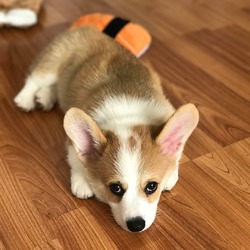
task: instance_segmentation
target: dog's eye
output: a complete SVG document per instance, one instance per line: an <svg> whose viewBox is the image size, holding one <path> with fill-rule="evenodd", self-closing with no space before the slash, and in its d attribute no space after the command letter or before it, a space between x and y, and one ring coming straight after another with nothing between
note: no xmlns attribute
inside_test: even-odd
<svg viewBox="0 0 250 250"><path fill-rule="evenodd" d="M144 192L148 195L152 194L156 191L158 187L158 183L156 182L149 182L148 184L147 182L146 188L145 186Z"/></svg>
<svg viewBox="0 0 250 250"><path fill-rule="evenodd" d="M126 192L125 191L122 187L122 186L116 183L112 184L109 186L111 192L117 196L124 196L122 195Z"/></svg>

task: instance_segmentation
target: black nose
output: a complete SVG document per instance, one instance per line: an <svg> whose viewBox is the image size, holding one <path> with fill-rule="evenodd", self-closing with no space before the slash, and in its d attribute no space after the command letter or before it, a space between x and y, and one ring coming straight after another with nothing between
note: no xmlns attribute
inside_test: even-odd
<svg viewBox="0 0 250 250"><path fill-rule="evenodd" d="M134 217L136 218L132 218L127 221L127 226L129 230L133 232L137 232L142 231L145 227L145 220L143 218L139 217Z"/></svg>

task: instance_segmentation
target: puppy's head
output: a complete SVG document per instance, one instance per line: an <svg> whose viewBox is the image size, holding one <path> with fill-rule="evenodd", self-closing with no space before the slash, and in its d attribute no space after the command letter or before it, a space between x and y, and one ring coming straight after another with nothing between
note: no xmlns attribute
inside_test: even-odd
<svg viewBox="0 0 250 250"><path fill-rule="evenodd" d="M64 124L65 130L67 134L72 141L79 158L84 166L87 170L87 179L96 197L102 201L108 203L112 210L114 218L121 227L132 232L137 232L145 230L151 225L155 218L158 203L162 190L166 189L166 183L173 177L173 173L178 167L178 162L181 156L185 143L198 123L198 110L191 104L187 104L177 110L164 126L157 127L141 125L132 127L124 126L117 128L113 131L102 131L98 126L87 114L80 110L75 108L70 109L65 115Z"/></svg>

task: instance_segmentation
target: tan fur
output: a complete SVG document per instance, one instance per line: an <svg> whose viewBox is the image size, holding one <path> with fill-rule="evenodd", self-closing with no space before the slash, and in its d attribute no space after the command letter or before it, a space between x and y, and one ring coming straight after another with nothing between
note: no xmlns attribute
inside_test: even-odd
<svg viewBox="0 0 250 250"><path fill-rule="evenodd" d="M128 96L133 96L150 99L155 96L167 105L168 103L165 99L160 86L160 81L156 74L149 66L141 64L135 57L119 44L107 36L90 27L82 28L68 31L57 37L44 51L38 59L38 61L32 69L34 74L42 75L48 72L56 72L59 76L58 94L60 107L66 112L71 107L77 107L88 113L96 107L99 103L110 95L116 96L120 94L124 94ZM60 68L58 66L57 61L61 62ZM99 94L96 95L97 89Z"/></svg>
<svg viewBox="0 0 250 250"><path fill-rule="evenodd" d="M89 159L86 160L86 165L88 169L90 177L90 183L92 179L93 180L100 180L103 185L105 190L100 190L100 194L97 193L96 195L106 196L104 198L111 202L119 202L122 198L116 196L110 192L109 187L110 184L120 182L125 190L128 186L121 177L118 172L115 171L114 163L116 162L117 158L118 151L120 147L120 143L117 137L112 132L108 131L105 135L107 142L106 146L103 151L101 158Z"/></svg>
<svg viewBox="0 0 250 250"><path fill-rule="evenodd" d="M185 143L198 122L198 112L194 105L188 104L175 111L171 104L165 99L158 75L149 63L143 64L123 47L109 37L90 27L86 27L68 31L55 38L53 42L46 48L32 68L27 85L16 100L19 107L23 105L22 95L30 97L29 85L38 91L41 83L45 77L52 79L45 87L50 88L58 80L57 90L59 105L66 114L64 120L64 128L74 147L76 151L69 153L69 162L72 168L73 192L77 197L87 198L95 194L100 200L110 204L116 212L115 217L119 224L126 229L126 221L132 218L123 218L123 216L141 216L134 214L130 207L120 213L116 206L120 204L126 208L126 199L123 205L122 196L117 195L116 191L110 189L110 184L119 184L125 192L124 196L128 197L132 195L132 199L138 199L141 206L138 213L146 215L142 211L145 204L152 209L149 214L150 224L155 215L155 209L162 190L171 189L178 179L178 163ZM125 96L132 104L127 107L125 103L118 107L122 114L112 109L111 104L107 107L116 114L111 117L119 122L108 121L108 128L103 125L108 119L104 111L105 119L97 122L102 113L103 103L110 98L119 97L118 102ZM156 182L159 186L154 193L146 194L145 187L149 182ZM128 112L128 122L124 117L123 112ZM129 178L133 179L129 190ZM126 165L131 163L129 172ZM132 118L133 124L127 124ZM136 113L132 113L134 105ZM141 115L143 119L136 119ZM151 105L147 114L148 105ZM134 205L137 211L136 201ZM123 177L128 173L127 178ZM176 177L173 173L177 173Z"/></svg>
<svg viewBox="0 0 250 250"><path fill-rule="evenodd" d="M56 38L44 51L38 59L37 63L32 69L34 74L42 75L48 72L56 72L59 77L58 94L59 104L65 112L72 107L77 107L89 114L101 102L109 96L116 96L123 95L146 99L156 98L166 105L170 105L164 96L158 75L149 63L142 64L136 58L120 45L112 39L91 27L87 27L68 31ZM156 137L162 129L162 123L157 127L145 127L139 126L134 129L134 133L142 139L142 151L144 162L143 166L141 170L142 176L145 180L141 185L141 190L142 194L146 183L149 179L156 180L161 184L166 172L167 168L170 173L175 167L175 159L166 159L166 157L160 154L159 146L151 136ZM107 185L117 178L111 170L119 144L118 140L111 132L107 132L108 138L107 148L104 151L101 164L103 168L98 168L99 163L92 160L88 163L91 174L94 178L101 176L103 182ZM130 147L136 146L136 141L132 136L128 141ZM153 202L159 194L157 192L155 195L148 197L149 201ZM57 61L60 61L60 67L58 67ZM165 166L167 161L170 166Z"/></svg>
<svg viewBox="0 0 250 250"><path fill-rule="evenodd" d="M155 202L159 197L161 190L160 186L162 186L166 175L172 172L176 166L176 159L171 157L166 157L161 154L159 145L156 144L155 140L152 136L152 131L151 127L143 126L136 126L133 130L133 135L127 140L132 150L138 146L135 138L141 138L141 152L143 161L139 171L140 171L140 178L138 188L138 190L141 196L148 200L149 203ZM119 202L122 198L116 196L110 192L109 187L110 184L119 182L126 191L127 187L127 183L123 180L121 175L116 170L115 163L117 160L117 156L120 145L119 140L115 134L109 131L104 134L107 140L105 149L103 151L101 159L90 159L85 162L91 176L91 179L100 180L104 184L106 191L101 193L106 195L107 200L110 202ZM151 195L146 195L144 191L146 184L151 181L155 181L159 183L159 187L155 193Z"/></svg>
<svg viewBox="0 0 250 250"><path fill-rule="evenodd" d="M176 159L169 157L164 156L160 153L160 149L159 145L157 145L155 136L152 132L152 127L142 126L138 126L134 128L134 133L141 138L141 145L142 163L140 169L140 195L146 199L151 203L156 201L159 197L161 190L160 186L163 186L164 177L168 174L172 172L176 167ZM151 195L146 195L144 191L145 185L151 181L155 181L159 183L159 187L156 192Z"/></svg>

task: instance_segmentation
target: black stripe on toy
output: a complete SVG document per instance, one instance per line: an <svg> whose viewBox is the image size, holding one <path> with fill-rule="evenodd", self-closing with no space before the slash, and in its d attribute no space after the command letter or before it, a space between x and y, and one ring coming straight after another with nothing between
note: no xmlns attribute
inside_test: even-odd
<svg viewBox="0 0 250 250"><path fill-rule="evenodd" d="M116 37L116 36L124 26L128 23L129 23L129 21L124 19L122 19L118 17L115 18L111 21L110 22L105 28L102 32L114 38Z"/></svg>

